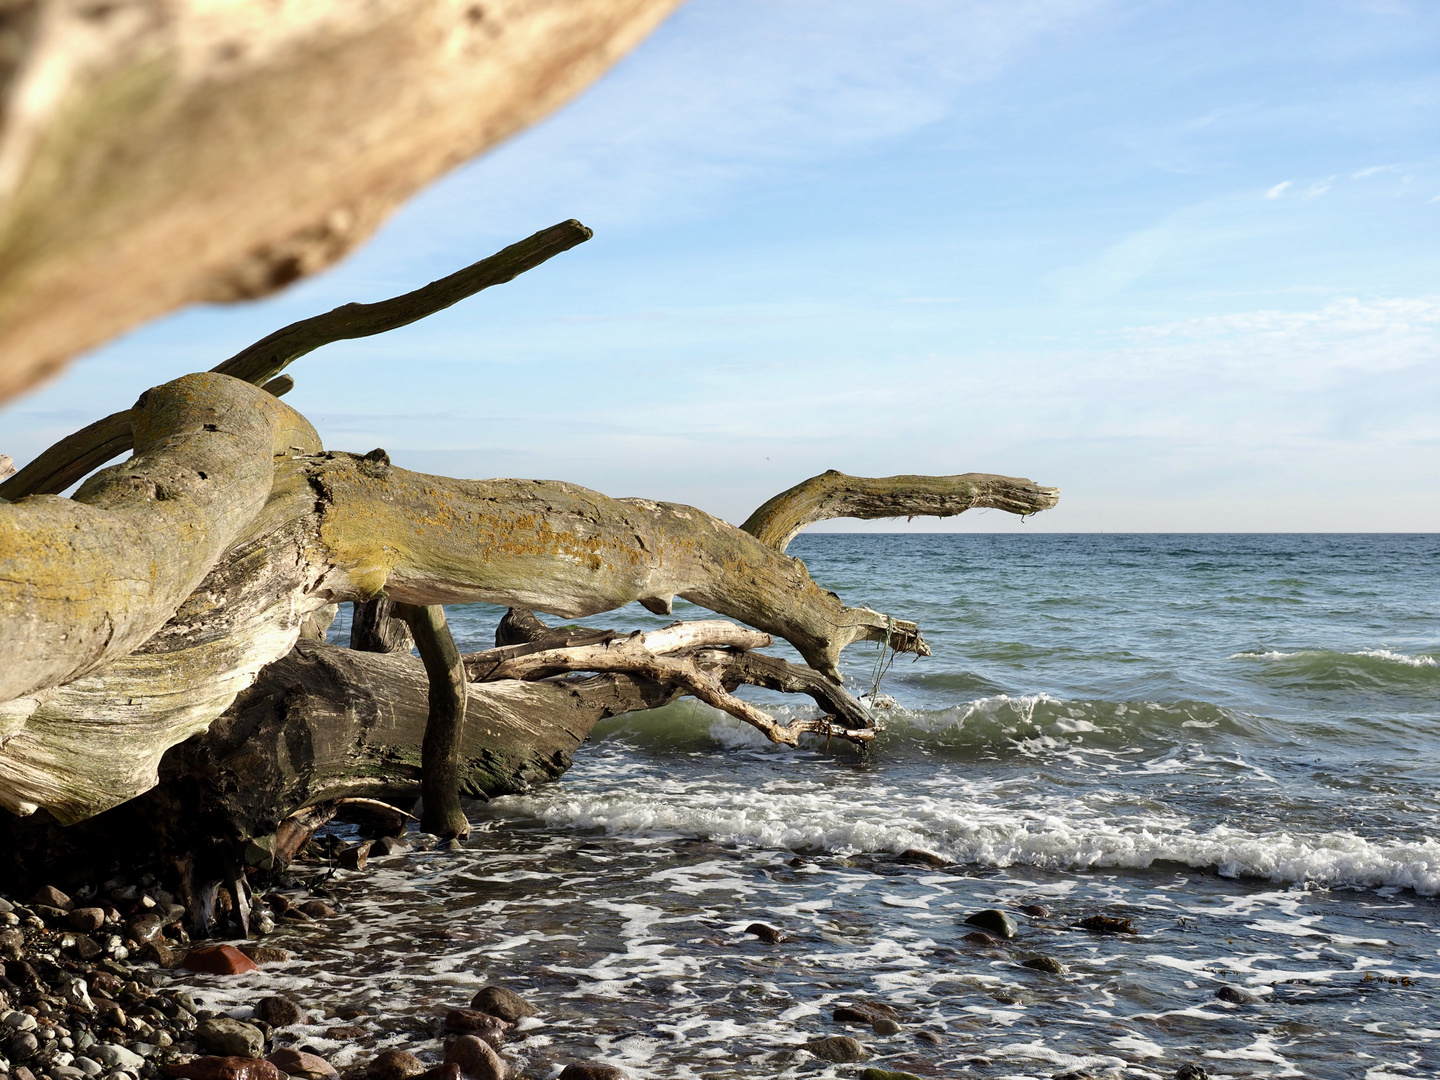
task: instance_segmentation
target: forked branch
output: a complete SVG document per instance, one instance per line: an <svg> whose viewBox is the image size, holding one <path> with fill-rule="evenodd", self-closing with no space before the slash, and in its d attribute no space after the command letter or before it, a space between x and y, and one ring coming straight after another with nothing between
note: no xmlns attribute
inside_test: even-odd
<svg viewBox="0 0 1440 1080"><path fill-rule="evenodd" d="M660 630L613 637L591 644L537 650L530 644L509 645L464 657L466 672L472 681L536 680L567 672L621 673L676 688L760 730L773 742L795 746L801 734L808 732L863 743L877 734L863 708L835 683L828 694L818 693L820 677L812 672L814 679L788 678L783 660L771 664L731 664L732 659L773 659L748 657L748 650L771 645L772 637L719 619L689 623L677 623ZM831 715L781 724L766 712L733 695L726 685L746 682L808 692L824 706L843 696L846 702Z"/></svg>

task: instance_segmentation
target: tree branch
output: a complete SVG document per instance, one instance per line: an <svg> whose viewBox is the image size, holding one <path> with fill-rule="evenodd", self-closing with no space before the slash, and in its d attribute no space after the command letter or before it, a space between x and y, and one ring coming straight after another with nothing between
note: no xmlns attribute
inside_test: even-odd
<svg viewBox="0 0 1440 1080"><path fill-rule="evenodd" d="M451 634L441 605L419 606L396 604L393 612L411 628L428 680L428 714L422 746L423 829L448 839L469 837L470 828L460 803L458 782L461 742L466 710L467 684L465 667Z"/></svg>
<svg viewBox="0 0 1440 1080"><path fill-rule="evenodd" d="M724 621L714 620L692 623L678 623L664 629L580 646L520 652L530 646L508 646L464 657L466 669L473 681L535 680L575 671L624 674L675 687L759 729L773 742L796 746L801 733L809 732L861 742L874 738L875 730L858 702L838 710L856 726L836 722L832 716L797 720L783 726L764 711L734 696L726 687L723 678L763 684L767 677L778 675L777 684L786 682L781 671L756 665L747 670L730 668L719 650L733 648L744 652L771 644L771 637ZM698 663L695 652L706 649L706 663ZM819 689L810 682L805 692Z"/></svg>
<svg viewBox="0 0 1440 1080"><path fill-rule="evenodd" d="M400 328L444 309L484 289L513 280L518 275L591 238L591 230L572 219L539 232L465 268L409 293L371 304L348 303L321 315L295 322L263 338L211 370L264 388L278 398L294 384L274 380L285 367L305 354L336 341L371 336ZM14 502L33 494L57 494L108 461L134 447L130 411L124 409L60 440L0 485L0 498Z"/></svg>
<svg viewBox="0 0 1440 1080"><path fill-rule="evenodd" d="M861 478L830 470L774 496L755 511L740 528L782 553L797 534L815 522L843 517L870 519L917 516L949 517L973 508L999 509L1024 516L1056 506L1060 489L1042 487L1029 480L981 473L946 476L905 475L882 478Z"/></svg>

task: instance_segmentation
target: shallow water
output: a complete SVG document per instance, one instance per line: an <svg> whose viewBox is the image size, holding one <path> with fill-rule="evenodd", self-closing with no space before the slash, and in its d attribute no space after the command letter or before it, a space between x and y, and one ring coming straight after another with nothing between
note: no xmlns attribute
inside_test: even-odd
<svg viewBox="0 0 1440 1080"><path fill-rule="evenodd" d="M801 536L791 550L844 599L919 620L936 656L899 659L883 678L885 732L865 754L837 744L784 749L693 701L604 723L560 783L472 808L477 833L461 853L413 853L331 886L346 910L345 928L284 929L305 960L258 975L313 1005L364 1005L379 1044L437 1046L425 1025L487 981L503 982L541 1004L545 1021L515 1052L538 1077L576 1056L617 1062L639 1077L851 1076L860 1066L822 1064L798 1048L809 1038L846 1031L829 1018L835 1004L862 997L900 1008L906 1030L889 1038L856 1031L880 1065L935 1076L1169 1075L1190 1060L1221 1076L1440 1076L1440 841L1436 831L1440 749L1440 538L1429 536ZM1032 903L1051 909L1000 948L964 942L966 913ZM481 606L448 609L463 650L488 646L499 611ZM1096 912L1133 919L1138 934L1096 937L1072 925ZM858 645L846 653L848 681L868 690L877 654ZM897 864L892 854L917 846L958 861L947 871ZM667 621L630 608L590 625L653 626ZM781 928L792 940L770 946L742 932L757 919ZM1223 983L1259 997L1241 1006L1214 998ZM1037 954L1063 962L1060 976L1019 965ZM784 714L809 708L762 693L755 698ZM239 1009L254 992L211 989Z"/></svg>

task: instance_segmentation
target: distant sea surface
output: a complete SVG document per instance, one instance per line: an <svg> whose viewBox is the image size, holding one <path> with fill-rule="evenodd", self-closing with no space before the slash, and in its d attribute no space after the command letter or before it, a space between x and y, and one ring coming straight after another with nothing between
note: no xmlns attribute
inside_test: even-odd
<svg viewBox="0 0 1440 1080"><path fill-rule="evenodd" d="M785 749L695 701L603 723L560 782L471 809L477 832L463 853L414 855L337 890L359 919L285 976L311 999L355 1004L382 998L419 1020L487 981L503 982L543 1005L546 1024L514 1051L537 1077L576 1057L614 1062L637 1077L853 1076L861 1066L826 1063L802 1049L814 1037L850 1033L869 1048L868 1064L930 1076L1169 1076L1189 1061L1217 1076L1412 1077L1440 1075L1440 536L1430 535L818 535L801 535L790 550L845 600L918 621L935 655L897 658L874 698L885 731L865 753L835 742ZM833 1021L834 1006L859 999L887 1003L902 1020L898 1035ZM998 906L1016 917L1018 937L992 946L966 940L966 915ZM448 608L463 651L490 646L499 608ZM857 694L872 689L878 650L862 643L845 652L846 680ZM668 622L632 608L584 621L626 629ZM1075 925L1093 914L1128 920L1136 934L1096 935ZM916 847L954 861L947 869L903 864L892 856ZM812 714L809 699L754 696L784 716ZM754 921L779 927L791 940L769 945L743 932ZM1063 972L1024 966L1044 956Z"/></svg>

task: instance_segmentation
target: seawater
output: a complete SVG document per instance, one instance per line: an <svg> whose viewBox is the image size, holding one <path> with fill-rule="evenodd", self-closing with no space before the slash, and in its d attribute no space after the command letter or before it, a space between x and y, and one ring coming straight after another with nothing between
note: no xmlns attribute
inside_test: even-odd
<svg viewBox="0 0 1440 1080"><path fill-rule="evenodd" d="M817 1061L802 1046L819 1035L854 1034L879 1066L928 1076L1049 1077L1083 1070L1094 1076L1168 1077L1189 1061L1217 1076L1408 1078L1440 1075L1440 588L1440 536L1350 535L819 535L801 535L791 550L846 601L919 621L935 655L895 658L873 699L884 733L864 752L834 741L786 749L695 701L602 723L560 782L470 808L476 833L461 852L415 852L327 882L347 916L328 927L281 930L299 959L255 977L321 1010L363 1009L369 1046L328 1044L320 1024L297 1037L343 1064L392 1045L434 1056L436 1016L492 981L532 998L544 1016L510 1051L526 1075L553 1077L569 1059L608 1060L637 1077L845 1077L863 1067ZM901 1013L903 1031L886 1036L832 1022L835 1005L856 1000L883 1001ZM965 942L967 914L996 905L1018 913L1019 937L996 948ZM479 605L447 609L462 651L489 647L500 609ZM879 650L861 643L845 653L846 680L857 693L872 690ZM198 979L218 1004L243 1016L257 989ZM1136 935L1094 936L1074 924L1095 913L1132 920ZM628 629L665 624L636 606L586 623ZM753 699L784 715L812 715L810 702L754 691ZM956 861L945 870L900 863L893 856L915 847ZM755 920L780 928L791 940L769 945L743 932ZM1036 955L1061 961L1064 975L1023 967ZM1224 985L1244 990L1252 1004L1216 998ZM705 617L681 603L675 617Z"/></svg>

